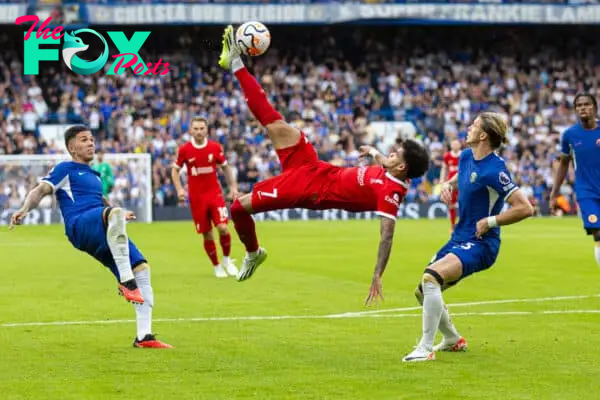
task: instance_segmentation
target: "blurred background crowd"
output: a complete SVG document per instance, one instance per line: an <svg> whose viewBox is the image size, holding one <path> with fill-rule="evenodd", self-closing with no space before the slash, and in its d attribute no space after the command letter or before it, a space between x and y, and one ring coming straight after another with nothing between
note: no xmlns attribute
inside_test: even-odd
<svg viewBox="0 0 600 400"><path fill-rule="evenodd" d="M407 201L424 202L438 199L442 158L451 139L465 140L467 127L479 111L501 112L510 124L510 143L501 150L512 173L534 205L546 205L557 157L561 132L577 120L571 103L576 92L587 89L596 95L600 76L596 28L502 27L319 27L301 28L273 26L271 30L273 43L266 55L247 61L250 69L260 81L272 102L288 121L304 131L316 147L321 158L337 165L355 165L360 162L357 150L361 144L372 144L387 153L398 138L417 136L431 151L431 168L424 177L413 182ZM242 191L250 191L255 183L279 173L279 163L264 131L249 112L238 84L230 72L220 70L216 63L220 48L221 27L154 28L140 55L148 61L161 59L170 63L172 70L167 76L106 76L103 71L91 76L74 75L63 63L46 64L38 76L24 76L17 31L0 32L0 154L53 154L63 152L60 143L43 141L39 128L40 124L87 123L97 139L98 149L106 153L149 153L152 157L153 203L158 206L179 204L169 174L178 146L190 138L185 134L192 116L205 116L209 121L211 139L220 142L235 170ZM2 206L16 205L31 182L22 180L19 188L6 180L0 191ZM131 183L127 167L115 170L115 198L127 198ZM572 172L562 188L564 212L574 213ZM407 121L406 125L394 125L392 121Z"/></svg>

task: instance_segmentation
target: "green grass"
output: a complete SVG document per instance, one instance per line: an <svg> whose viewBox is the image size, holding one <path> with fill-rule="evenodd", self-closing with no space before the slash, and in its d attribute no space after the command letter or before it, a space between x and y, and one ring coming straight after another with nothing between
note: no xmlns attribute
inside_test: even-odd
<svg viewBox="0 0 600 400"><path fill-rule="evenodd" d="M600 310L600 297L449 307L459 330L469 341L470 351L459 354L440 353L434 363L402 364L401 358L411 351L420 336L419 310L397 311L350 318L308 318L317 316L369 310L362 305L368 291L376 254L379 227L377 221L348 221L344 222L311 222L259 223L260 242L269 250L269 258L250 281L216 280L192 223L130 224L130 234L151 262L156 301L154 331L177 348L167 351L131 349L135 329L133 309L117 296L112 276L87 255L72 249L60 227L19 227L15 232L0 232L0 250L3 256L0 295L0 390L3 399L416 399L596 399L599 389L600 314L576 313L572 310ZM593 258L593 243L576 219L537 219L504 229L502 250L495 266L445 293L445 300L450 304L508 299L529 299L560 296L594 295L599 293L600 271ZM397 227L393 254L384 278L385 301L374 310L415 307L413 291L427 262L447 239L448 222L400 220ZM10 323L66 321L109 321L126 320L117 323L46 326L6 326ZM242 320L240 316L303 316L307 318ZM242 251L236 239L233 254L241 260ZM235 317L229 320L185 319Z"/></svg>

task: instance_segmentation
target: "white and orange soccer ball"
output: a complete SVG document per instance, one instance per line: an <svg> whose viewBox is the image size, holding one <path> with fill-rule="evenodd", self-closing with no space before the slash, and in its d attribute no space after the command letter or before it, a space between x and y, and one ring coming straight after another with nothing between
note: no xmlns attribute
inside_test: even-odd
<svg viewBox="0 0 600 400"><path fill-rule="evenodd" d="M271 36L267 27L263 24L257 21L249 21L239 26L236 32L235 37L236 42L243 54L251 56L259 56L265 53L270 46Z"/></svg>

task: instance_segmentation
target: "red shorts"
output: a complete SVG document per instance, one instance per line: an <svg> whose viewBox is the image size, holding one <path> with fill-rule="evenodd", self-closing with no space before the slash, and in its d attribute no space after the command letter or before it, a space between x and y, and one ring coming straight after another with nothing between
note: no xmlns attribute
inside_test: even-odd
<svg viewBox="0 0 600 400"><path fill-rule="evenodd" d="M298 208L313 208L317 199L320 185L319 180L319 172L323 170L322 166L326 164L320 161L314 148L302 133L299 141L295 146L277 150L278 157L282 166L282 174L255 184L252 194L252 207L255 212L262 212L272 210Z"/></svg>
<svg viewBox="0 0 600 400"><path fill-rule="evenodd" d="M190 200L191 213L197 233L207 233L215 226L228 223L228 210L224 198L221 194L209 196L195 200Z"/></svg>

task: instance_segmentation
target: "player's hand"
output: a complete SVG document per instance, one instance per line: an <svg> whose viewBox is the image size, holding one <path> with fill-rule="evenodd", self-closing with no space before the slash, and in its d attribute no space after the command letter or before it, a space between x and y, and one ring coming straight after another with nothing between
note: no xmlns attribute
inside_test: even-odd
<svg viewBox="0 0 600 400"><path fill-rule="evenodd" d="M364 145L359 147L359 152L361 157L365 157L371 155L371 152L377 150L372 146L368 145Z"/></svg>
<svg viewBox="0 0 600 400"><path fill-rule="evenodd" d="M443 183L441 189L440 195L440 199L446 204L450 205L452 202L452 193L454 189L452 187L449 183Z"/></svg>
<svg viewBox="0 0 600 400"><path fill-rule="evenodd" d="M23 219L28 213L28 212L22 209L16 211L11 217L9 226L9 230L13 230L15 226L21 223Z"/></svg>
<svg viewBox="0 0 600 400"><path fill-rule="evenodd" d="M136 217L133 211L126 211L125 216L126 221L136 220Z"/></svg>
<svg viewBox="0 0 600 400"><path fill-rule="evenodd" d="M181 190L177 192L178 198L181 201L185 201L187 196L185 190Z"/></svg>
<svg viewBox="0 0 600 400"><path fill-rule="evenodd" d="M235 201L240 195L240 193L237 188L231 188L227 196L231 201Z"/></svg>
<svg viewBox="0 0 600 400"><path fill-rule="evenodd" d="M378 305L379 297L383 301L384 299L382 291L382 281L380 276L374 276L372 282L369 293L365 301L365 305L368 306L372 305L373 302L375 302L375 305Z"/></svg>
<svg viewBox="0 0 600 400"><path fill-rule="evenodd" d="M487 217L486 217L479 220L476 225L476 237L479 239L483 237L490 229L488 222Z"/></svg>

